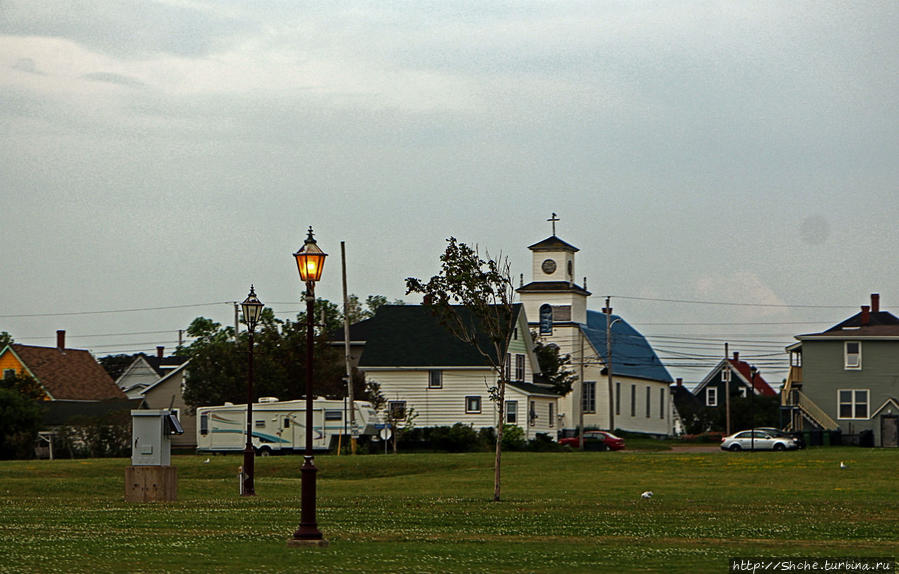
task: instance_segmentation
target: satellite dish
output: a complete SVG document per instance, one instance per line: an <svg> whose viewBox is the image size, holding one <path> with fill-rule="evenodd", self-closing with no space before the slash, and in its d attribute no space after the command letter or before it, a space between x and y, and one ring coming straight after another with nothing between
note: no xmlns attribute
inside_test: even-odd
<svg viewBox="0 0 899 574"><path fill-rule="evenodd" d="M392 436L392 430L389 428L384 427L386 428L381 429L379 433L380 438L385 441L390 439Z"/></svg>

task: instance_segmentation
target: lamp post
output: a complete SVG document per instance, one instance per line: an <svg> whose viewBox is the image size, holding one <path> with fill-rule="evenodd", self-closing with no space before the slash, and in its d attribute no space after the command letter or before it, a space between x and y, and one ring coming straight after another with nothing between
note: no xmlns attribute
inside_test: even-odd
<svg viewBox="0 0 899 574"><path fill-rule="evenodd" d="M305 442L304 463L301 469L301 521L299 527L288 541L288 545L323 545L327 544L317 526L316 519L316 477L317 469L314 464L312 443L313 421L313 393L312 389L313 371L314 313L314 285L321 277L324 261L327 255L318 246L313 236L311 225L307 237L302 248L294 254L301 280L306 284L306 309L307 336L305 398L306 402L305 423Z"/></svg>
<svg viewBox="0 0 899 574"><path fill-rule="evenodd" d="M254 399L254 333L256 325L263 309L263 305L256 296L252 284L249 295L241 304L244 319L248 329L248 386L246 444L244 451L243 480L242 496L255 496L254 479L254 458L255 454L252 442L252 407Z"/></svg>

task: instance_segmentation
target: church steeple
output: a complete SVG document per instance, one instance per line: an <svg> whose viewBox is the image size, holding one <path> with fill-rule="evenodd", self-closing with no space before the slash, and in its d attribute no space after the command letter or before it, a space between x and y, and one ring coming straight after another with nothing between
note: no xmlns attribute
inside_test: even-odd
<svg viewBox="0 0 899 574"><path fill-rule="evenodd" d="M529 320L535 323L542 312L546 313L545 305L553 306L554 321L586 323L586 298L591 294L586 289L577 285L575 281L575 254L579 249L555 236L555 224L559 220L555 212L547 221L552 223L553 235L528 247L532 252L532 282L517 289Z"/></svg>

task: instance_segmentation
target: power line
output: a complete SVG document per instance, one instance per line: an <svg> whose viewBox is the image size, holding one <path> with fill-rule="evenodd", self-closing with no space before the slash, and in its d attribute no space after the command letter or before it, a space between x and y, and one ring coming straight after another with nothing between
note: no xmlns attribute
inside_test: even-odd
<svg viewBox="0 0 899 574"><path fill-rule="evenodd" d="M727 306L752 307L779 308L801 308L824 309L856 309L856 306L836 305L800 305L778 304L749 303L727 302L692 300L672 299L641 297L614 295L609 296L618 299L660 302L691 304L718 305Z"/></svg>
<svg viewBox="0 0 899 574"><path fill-rule="evenodd" d="M226 301L222 302L200 303L194 304L178 305L155 307L150 307L126 309L73 312L51 313L17 314L0 315L0 318L22 318L45 317L72 316L102 314L107 314L131 312L151 311L175 309L199 307L226 304L231 305L234 301Z"/></svg>

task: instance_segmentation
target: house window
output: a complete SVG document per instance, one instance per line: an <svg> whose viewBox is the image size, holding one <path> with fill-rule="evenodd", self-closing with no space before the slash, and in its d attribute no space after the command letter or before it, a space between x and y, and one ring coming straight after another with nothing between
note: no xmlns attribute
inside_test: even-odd
<svg viewBox="0 0 899 574"><path fill-rule="evenodd" d="M548 425L550 428L554 427L555 411L553 403L549 403L548 406Z"/></svg>
<svg viewBox="0 0 899 574"><path fill-rule="evenodd" d="M739 389L740 395L742 398L746 398L748 395L748 388L744 386Z"/></svg>
<svg viewBox="0 0 899 574"><path fill-rule="evenodd" d="M844 369L849 370L861 370L861 343L858 341L846 341L844 344Z"/></svg>
<svg viewBox="0 0 899 574"><path fill-rule="evenodd" d="M481 413L481 396L466 396L465 399L465 412L468 414L477 414Z"/></svg>
<svg viewBox="0 0 899 574"><path fill-rule="evenodd" d="M636 385L632 384L631 387L631 404L630 413L631 417L636 417Z"/></svg>
<svg viewBox="0 0 899 574"><path fill-rule="evenodd" d="M615 386L615 390L616 394L615 401L615 415L621 415L620 405L621 401L621 383L616 381Z"/></svg>
<svg viewBox="0 0 899 574"><path fill-rule="evenodd" d="M515 381L525 381L525 358L523 354L515 354Z"/></svg>
<svg viewBox="0 0 899 574"><path fill-rule="evenodd" d="M505 419L507 424L517 424L517 401L506 401L505 409L506 413Z"/></svg>
<svg viewBox="0 0 899 574"><path fill-rule="evenodd" d="M582 386L582 408L584 413L596 413L596 383L591 381L585 381Z"/></svg>
<svg viewBox="0 0 899 574"><path fill-rule="evenodd" d="M4 369L3 374L3 378L6 380L10 380L15 378L16 376L16 370L14 369Z"/></svg>
<svg viewBox="0 0 899 574"><path fill-rule="evenodd" d="M442 388L443 384L442 375L442 370L437 369L433 369L429 371L429 377L428 388L434 389L438 389Z"/></svg>
<svg viewBox="0 0 899 574"><path fill-rule="evenodd" d="M208 414L205 413L200 415L200 434L204 436L208 434L209 430L208 426L209 418Z"/></svg>
<svg viewBox="0 0 899 574"><path fill-rule="evenodd" d="M390 418L394 420L401 420L405 418L406 414L406 401L390 401L388 405L389 413Z"/></svg>
<svg viewBox="0 0 899 574"><path fill-rule="evenodd" d="M646 418L651 418L651 387L647 385L646 390Z"/></svg>
<svg viewBox="0 0 899 574"><path fill-rule="evenodd" d="M706 387L706 406L711 407L717 407L718 403L717 402L717 387Z"/></svg>
<svg viewBox="0 0 899 574"><path fill-rule="evenodd" d="M865 389L842 389L838 391L839 411L838 419L868 419L869 415L869 392Z"/></svg>
<svg viewBox="0 0 899 574"><path fill-rule="evenodd" d="M503 371L504 379L507 381L511 380L511 354L507 353L505 358L505 362L503 366Z"/></svg>
<svg viewBox="0 0 899 574"><path fill-rule="evenodd" d="M659 392L660 399L659 403L660 409L659 413L660 415L660 419L665 419L665 408L666 396L665 391L666 391L663 387Z"/></svg>
<svg viewBox="0 0 899 574"><path fill-rule="evenodd" d="M339 410L325 410L325 421L338 421L342 420L342 412Z"/></svg>

